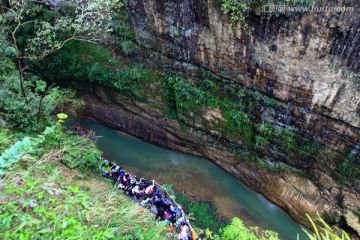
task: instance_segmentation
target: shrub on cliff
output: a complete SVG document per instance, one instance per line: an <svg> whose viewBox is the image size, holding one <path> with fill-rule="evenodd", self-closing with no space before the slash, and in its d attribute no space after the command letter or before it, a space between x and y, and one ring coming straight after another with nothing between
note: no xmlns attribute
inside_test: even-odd
<svg viewBox="0 0 360 240"><path fill-rule="evenodd" d="M308 6L315 1L309 0L282 0L278 1L268 0L250 0L246 1L236 0L221 0L221 8L224 13L230 14L229 26L232 27L239 23L243 24L245 30L249 27L246 23L247 18L250 12L262 12L265 14L269 14L278 16L278 15L286 13L285 8L283 12L282 8L274 8L274 6L279 6L283 7L285 5L291 5L295 7L298 6L302 7ZM300 10L303 8L299 8Z"/></svg>

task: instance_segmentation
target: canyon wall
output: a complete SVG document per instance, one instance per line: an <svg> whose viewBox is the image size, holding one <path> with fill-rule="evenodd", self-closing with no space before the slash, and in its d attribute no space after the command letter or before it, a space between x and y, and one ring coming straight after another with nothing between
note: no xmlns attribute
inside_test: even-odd
<svg viewBox="0 0 360 240"><path fill-rule="evenodd" d="M229 29L229 17L220 10L220 1L194 0L171 1L159 0L130 0L125 4L130 26L133 30L133 40L144 52L131 55L132 59L158 71L169 71L180 75L192 84L202 80L201 70L209 72L210 80L221 79L275 101L276 105L261 104L255 109L251 119L292 133L309 143L316 143L315 151L303 155L293 149L285 149L273 140L268 142L259 156L260 161L251 161L240 154L234 154L234 149L248 148L243 141L231 139L216 129L211 127L225 121L219 108L202 106L200 113L178 111L178 119L172 119L166 114L167 104L159 95L145 95L146 101L140 101L113 89L96 84L75 86L83 93L87 103L83 115L158 145L208 158L246 184L286 210L291 216L304 225L309 225L304 213L309 213L314 217L317 210L329 221L360 234L360 181L359 177L360 155L360 85L359 68L360 32L359 1L328 1L326 5L354 7L352 12L310 12L285 14L270 17L255 11L249 14L246 31L242 23ZM281 162L285 167L273 171L272 167ZM149 84L149 91L156 92ZM255 147L246 151L256 151Z"/></svg>

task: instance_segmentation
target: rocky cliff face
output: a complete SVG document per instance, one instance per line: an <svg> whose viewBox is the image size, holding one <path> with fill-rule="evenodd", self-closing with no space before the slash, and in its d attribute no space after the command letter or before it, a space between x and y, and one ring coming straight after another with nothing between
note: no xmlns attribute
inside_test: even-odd
<svg viewBox="0 0 360 240"><path fill-rule="evenodd" d="M126 6L135 34L135 41L142 47L157 57L139 53L134 59L154 68L176 72L191 82L201 81L201 70L210 71L214 79L221 78L277 101L276 106L261 105L254 110L252 121L264 122L280 129L284 129L309 142L315 142L318 146L315 151L303 156L294 150L286 150L271 140L259 157L262 164L247 160L231 150L245 148L244 142L231 139L210 126L226 121L217 107L204 107L196 114L179 113L179 120L169 119L165 113L166 103L157 96L147 96L147 102L138 101L105 87L94 85L86 89L79 86L87 100L85 115L155 144L202 156L209 159L287 211L293 218L308 226L304 214L319 211L327 220L350 228L360 234L359 214L360 210L359 168L360 162L360 92L359 57L360 19L358 15L359 1L330 1L327 5L354 7L353 11L344 13L326 12L296 14L267 18L260 14L251 13L248 21L250 34L244 32L242 24L228 29L228 16L221 11L219 1L193 0L174 1L154 0L129 0ZM270 169L275 163L284 163L288 167L275 172ZM306 173L306 177L296 174L297 170Z"/></svg>
<svg viewBox="0 0 360 240"><path fill-rule="evenodd" d="M336 119L355 127L360 128L359 107L360 98L359 91L359 77L357 73L359 66L358 54L360 49L359 44L360 36L359 32L360 20L357 14L359 3L355 1L341 2L338 6L354 6L353 12L337 13L332 12L310 13L300 14L291 18L286 17L266 19L259 16L253 16L249 25L253 30L251 36L244 33L241 25L229 30L227 22L228 18L219 10L220 1L178 1L173 3L165 1L148 0L146 1L129 1L128 7L131 14L136 33L137 41L142 45L159 51L168 57L181 61L194 63L210 70L217 74L233 80L245 86L262 91L267 94L284 101L291 101L298 105L306 107L313 112ZM335 4L330 2L326 5Z"/></svg>

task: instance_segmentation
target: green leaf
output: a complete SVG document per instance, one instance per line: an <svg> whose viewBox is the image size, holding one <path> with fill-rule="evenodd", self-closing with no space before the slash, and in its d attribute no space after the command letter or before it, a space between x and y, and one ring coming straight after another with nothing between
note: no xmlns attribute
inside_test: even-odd
<svg viewBox="0 0 360 240"><path fill-rule="evenodd" d="M77 185L73 187L71 187L71 191L76 194L76 192L77 194L79 190L79 186Z"/></svg>
<svg viewBox="0 0 360 240"><path fill-rule="evenodd" d="M313 227L314 230L316 235L318 238L319 239L320 239L320 235L316 226L314 222L310 216L308 216L310 215L306 213L306 216L310 222Z"/></svg>
<svg viewBox="0 0 360 240"><path fill-rule="evenodd" d="M81 203L83 207L89 210L90 210L90 206L88 205L86 201L82 201Z"/></svg>
<svg viewBox="0 0 360 240"><path fill-rule="evenodd" d="M10 47L5 48L4 52L5 56L10 57L16 56L16 49L14 47L8 46Z"/></svg>
<svg viewBox="0 0 360 240"><path fill-rule="evenodd" d="M41 229L41 230L37 232L40 233L46 233L51 232L51 229L49 228L43 228L45 229Z"/></svg>
<svg viewBox="0 0 360 240"><path fill-rule="evenodd" d="M57 113L57 117L62 120L68 118L68 115L63 113L59 113L58 115Z"/></svg>
<svg viewBox="0 0 360 240"><path fill-rule="evenodd" d="M86 220L89 221L90 221L90 217L89 212L86 212Z"/></svg>
<svg viewBox="0 0 360 240"><path fill-rule="evenodd" d="M3 153L0 157L0 174L4 174L2 173L6 171L4 170L13 163L17 162L24 154L32 150L32 148L33 140L27 137L26 137L20 141L17 142Z"/></svg>

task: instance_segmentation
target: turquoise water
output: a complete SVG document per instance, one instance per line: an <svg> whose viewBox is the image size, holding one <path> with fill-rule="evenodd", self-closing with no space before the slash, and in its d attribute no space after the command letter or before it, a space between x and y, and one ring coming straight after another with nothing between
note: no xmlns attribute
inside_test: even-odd
<svg viewBox="0 0 360 240"><path fill-rule="evenodd" d="M97 146L103 151L105 156L110 160L117 161L117 163L128 171L135 175L147 178L153 178L161 184L170 183L174 185L175 192L183 192L204 199L211 201L218 208L218 214L229 219L237 216L243 219L246 225L254 225L258 226L262 229L269 229L278 232L281 238L285 240L297 239L297 233L301 234L299 240L307 239L300 226L296 223L282 210L267 200L261 195L249 189L234 177L207 160L189 155L180 153L162 148L146 143L134 138L122 135L107 127L97 124L81 121L81 123L93 129L98 137Z"/></svg>

